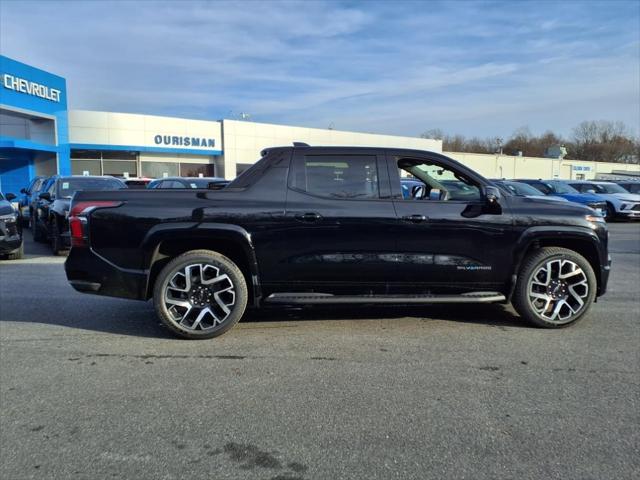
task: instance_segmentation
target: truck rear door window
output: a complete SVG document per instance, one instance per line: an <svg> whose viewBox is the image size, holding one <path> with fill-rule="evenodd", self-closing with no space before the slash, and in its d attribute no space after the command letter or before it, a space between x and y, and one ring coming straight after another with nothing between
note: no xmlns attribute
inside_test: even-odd
<svg viewBox="0 0 640 480"><path fill-rule="evenodd" d="M362 199L379 198L378 175L375 155L307 155L298 157L294 163L293 175L291 184L292 188L311 194L328 198L345 199Z"/></svg>

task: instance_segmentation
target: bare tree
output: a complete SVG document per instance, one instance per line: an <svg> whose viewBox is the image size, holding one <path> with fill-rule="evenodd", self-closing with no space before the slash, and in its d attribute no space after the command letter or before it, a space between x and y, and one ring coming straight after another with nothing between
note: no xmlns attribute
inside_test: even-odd
<svg viewBox="0 0 640 480"><path fill-rule="evenodd" d="M571 156L585 160L598 161L629 162L638 163L639 139L633 137L629 130L623 122L601 121L584 121L574 128L572 137L574 152Z"/></svg>
<svg viewBox="0 0 640 480"><path fill-rule="evenodd" d="M491 153L502 152L509 155L516 155L521 154L525 156L543 157L548 148L559 145L565 145L568 153L565 158L572 159L633 163L639 163L640 153L640 138L634 136L623 122L595 121L586 121L579 124L573 131L572 138L568 140L557 134L548 130L541 135L534 135L527 126L517 128L505 144L499 137L480 138L476 137L468 138L460 134L453 135L447 134L438 128L433 128L424 132L420 137L440 139L443 141L443 150L447 151L477 153Z"/></svg>

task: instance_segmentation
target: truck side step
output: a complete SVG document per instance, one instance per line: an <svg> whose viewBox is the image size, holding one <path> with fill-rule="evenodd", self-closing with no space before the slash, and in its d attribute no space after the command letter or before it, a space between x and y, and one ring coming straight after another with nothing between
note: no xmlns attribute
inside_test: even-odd
<svg viewBox="0 0 640 480"><path fill-rule="evenodd" d="M336 295L321 293L274 293L268 296L264 301L273 304L349 304L353 303L404 304L424 304L447 303L485 303L502 302L506 301L506 297L502 294L497 292L470 292L465 294L447 295L426 294L416 295Z"/></svg>

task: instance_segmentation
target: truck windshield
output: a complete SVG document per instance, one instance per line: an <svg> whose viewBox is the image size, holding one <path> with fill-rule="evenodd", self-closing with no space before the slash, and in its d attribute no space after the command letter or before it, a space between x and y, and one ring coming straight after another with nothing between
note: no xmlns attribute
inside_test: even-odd
<svg viewBox="0 0 640 480"><path fill-rule="evenodd" d="M60 197L71 197L76 191L83 190L113 190L125 188L125 185L119 180L112 178L98 178L78 177L76 178L64 178L60 180L58 188L58 193Z"/></svg>

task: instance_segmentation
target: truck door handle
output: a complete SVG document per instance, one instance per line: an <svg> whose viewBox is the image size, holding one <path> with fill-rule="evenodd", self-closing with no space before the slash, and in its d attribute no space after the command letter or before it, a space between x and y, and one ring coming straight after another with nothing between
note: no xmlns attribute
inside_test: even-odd
<svg viewBox="0 0 640 480"><path fill-rule="evenodd" d="M415 214L411 215L407 215L402 217L403 220L414 223L419 223L427 221L429 219L424 215L418 214Z"/></svg>
<svg viewBox="0 0 640 480"><path fill-rule="evenodd" d="M313 212L308 212L306 213L301 214L297 214L296 213L295 218L301 221L311 223L319 221L322 218L320 214Z"/></svg>

